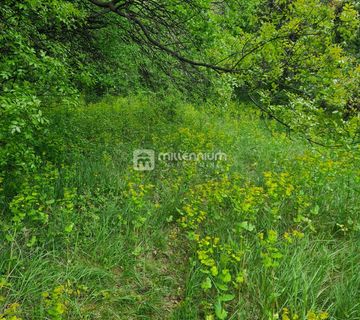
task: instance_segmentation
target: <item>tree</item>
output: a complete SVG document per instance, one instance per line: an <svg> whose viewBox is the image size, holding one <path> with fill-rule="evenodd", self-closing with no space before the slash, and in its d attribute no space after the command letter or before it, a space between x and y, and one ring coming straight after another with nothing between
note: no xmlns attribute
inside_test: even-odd
<svg viewBox="0 0 360 320"><path fill-rule="evenodd" d="M180 3L173 1L113 1L89 0L102 9L103 14L114 13L120 17L129 25L130 37L139 45L157 50L184 64L199 68L210 69L221 74L232 74L237 87L248 94L251 100L265 112L292 130L302 133L311 141L331 140L330 144L336 143L340 136L345 137L354 142L358 140L359 82L358 50L359 16L353 2L332 1L326 2L315 0L307 1L301 0L253 1L249 2L232 0L217 2L202 0L185 1Z"/></svg>

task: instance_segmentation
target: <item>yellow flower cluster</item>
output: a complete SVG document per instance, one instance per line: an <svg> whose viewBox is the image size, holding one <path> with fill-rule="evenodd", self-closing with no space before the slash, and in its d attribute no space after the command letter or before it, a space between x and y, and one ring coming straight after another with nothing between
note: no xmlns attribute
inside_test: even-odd
<svg viewBox="0 0 360 320"><path fill-rule="evenodd" d="M323 312L323 311L317 313L313 311L309 311L307 314L307 320L324 320L329 319L329 314L327 312Z"/></svg>
<svg viewBox="0 0 360 320"><path fill-rule="evenodd" d="M51 291L42 293L43 302L47 313L52 319L59 320L63 319L63 315L65 315L68 310L69 306L69 302L71 298L79 297L88 290L87 287L79 285L76 286L72 285L70 281L69 281L64 284L60 285L56 287Z"/></svg>
<svg viewBox="0 0 360 320"><path fill-rule="evenodd" d="M322 312L324 311L318 312L319 313L310 310L307 314L306 316L306 320L325 320L329 319L329 314L326 312ZM281 320L300 320L300 318L298 314L296 313L290 313L289 309L285 307L285 308L282 309L281 318Z"/></svg>
<svg viewBox="0 0 360 320"><path fill-rule="evenodd" d="M241 214L255 214L260 208L264 201L264 189L261 187L253 186L247 183L244 188L237 188L236 185L234 190L239 192L235 194L235 198L234 200L236 204L234 209Z"/></svg>
<svg viewBox="0 0 360 320"><path fill-rule="evenodd" d="M281 195L287 196L288 197L291 195L295 188L294 187L290 182L291 178L290 174L286 172L279 173L275 173L271 172L268 171L263 173L265 181L265 184L267 188L267 194L271 197L277 198Z"/></svg>
<svg viewBox="0 0 360 320"><path fill-rule="evenodd" d="M228 293L233 297L234 290L239 288L246 279L246 268L243 259L244 254L251 244L258 244L259 252L264 268L277 268L282 260L285 247L304 237L300 224L286 231L280 236L277 230L282 217L284 204L289 202L295 210L289 214L298 214L297 210L302 213L309 207L310 203L306 197L298 190L295 177L286 172L263 172L263 187L233 175L228 171L216 179L192 186L183 197L184 201L179 210L180 216L178 220L179 226L187 232L189 239L193 241L196 247L197 259L201 266L201 271L207 275L202 284L202 288L209 293L214 284L223 294ZM265 216L273 225L272 229L256 232L256 228L262 228L260 214ZM228 238L228 233L224 233L217 228L218 222L221 226L225 220L232 221L227 230L232 230L232 235ZM297 316L284 311L282 314L283 320L297 320Z"/></svg>
<svg viewBox="0 0 360 320"><path fill-rule="evenodd" d="M5 307L3 313L0 313L0 320L21 320L23 319L19 317L20 309L20 304L16 302L17 303L13 303Z"/></svg>
<svg viewBox="0 0 360 320"><path fill-rule="evenodd" d="M204 221L206 218L206 212L198 209L199 208L194 208L189 205L185 205L182 210L181 213L182 217L179 220L180 224L183 228L187 228L196 230L203 220Z"/></svg>
<svg viewBox="0 0 360 320"><path fill-rule="evenodd" d="M301 232L297 230L289 230L291 231L286 231L283 236L285 240L289 243L293 243L293 241L297 239L301 239L304 238L304 233Z"/></svg>

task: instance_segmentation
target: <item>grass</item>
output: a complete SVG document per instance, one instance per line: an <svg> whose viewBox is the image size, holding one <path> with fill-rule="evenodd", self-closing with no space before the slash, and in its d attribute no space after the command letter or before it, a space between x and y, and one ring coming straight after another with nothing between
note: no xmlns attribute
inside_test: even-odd
<svg viewBox="0 0 360 320"><path fill-rule="evenodd" d="M49 203L44 210L49 219L44 223L30 217L23 220L21 226L6 232L14 237L12 241L2 241L0 255L2 310L0 307L0 318L13 319L217 319L360 319L359 209L357 184L360 180L357 151L336 151L316 148L295 137L291 140L274 123L260 119L254 110L243 104L230 105L223 115L212 105L194 107L169 96L165 99L150 96L112 99L66 111L53 110L49 116L52 126L46 145L48 164L29 179L29 188L34 191L37 185L43 184L40 200ZM152 172L136 172L132 167L133 149L150 148L160 152L200 152L221 151L227 154L228 160L217 164L200 162L158 162ZM19 203L39 211L39 207L25 196ZM53 180L49 180L49 172L57 172ZM205 251L208 258L201 258L201 251ZM27 194L22 187L18 194Z"/></svg>

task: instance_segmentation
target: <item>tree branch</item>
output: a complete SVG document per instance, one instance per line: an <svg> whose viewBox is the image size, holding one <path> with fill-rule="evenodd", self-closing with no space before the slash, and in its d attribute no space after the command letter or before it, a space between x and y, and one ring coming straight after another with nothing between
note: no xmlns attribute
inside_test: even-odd
<svg viewBox="0 0 360 320"><path fill-rule="evenodd" d="M214 64L197 61L193 60L182 55L156 40L151 34L151 33L143 23L132 13L127 13L121 10L122 5L117 7L117 1L104 2L97 0L89 0L94 4L102 8L107 8L113 12L125 18L129 21L138 26L145 37L149 43L180 61L195 66L200 67L204 67L219 72L234 73L238 73L243 71L237 69L224 67ZM127 0L124 4L129 2Z"/></svg>

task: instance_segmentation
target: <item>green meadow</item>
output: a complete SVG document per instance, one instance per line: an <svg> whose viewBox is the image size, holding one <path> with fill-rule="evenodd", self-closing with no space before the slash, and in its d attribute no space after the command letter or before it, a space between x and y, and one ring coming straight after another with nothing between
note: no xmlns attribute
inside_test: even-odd
<svg viewBox="0 0 360 320"><path fill-rule="evenodd" d="M9 204L13 223L6 233L7 241L1 245L0 269L6 272L1 278L1 300L6 306L1 315L4 319L286 319L358 319L360 314L359 194L360 169L358 152L337 152L312 146L300 138L289 139L285 131L273 121L259 119L256 109L245 105L230 104L221 113L212 105L190 105L177 100L153 95L106 99L98 103L62 110L54 109L46 116L50 119L51 134L46 138L57 143L49 146L50 160L35 174L22 183L20 191ZM133 168L133 151L137 149L152 149L156 152L212 152L220 150L227 155L226 160L156 161L154 170L138 171Z"/></svg>
<svg viewBox="0 0 360 320"><path fill-rule="evenodd" d="M0 320L360 320L360 1L354 0L0 0Z"/></svg>

